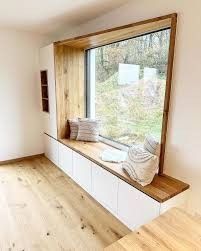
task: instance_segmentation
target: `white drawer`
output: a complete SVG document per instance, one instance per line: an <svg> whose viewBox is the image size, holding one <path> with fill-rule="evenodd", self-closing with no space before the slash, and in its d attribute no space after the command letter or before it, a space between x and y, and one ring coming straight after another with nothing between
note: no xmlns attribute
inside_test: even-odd
<svg viewBox="0 0 201 251"><path fill-rule="evenodd" d="M59 166L65 173L71 177L73 176L73 151L71 149L64 145L60 143L59 144Z"/></svg>
<svg viewBox="0 0 201 251"><path fill-rule="evenodd" d="M92 193L93 197L109 210L114 213L116 214L117 212L117 205L118 187L118 183L119 179L115 176L101 167L93 163L92 164Z"/></svg>
<svg viewBox="0 0 201 251"><path fill-rule="evenodd" d="M91 161L90 161L84 157L79 154L75 152L73 152L73 179L84 189L88 192L91 193Z"/></svg>
<svg viewBox="0 0 201 251"><path fill-rule="evenodd" d="M45 134L44 135L45 151L45 156L50 160L56 165L58 166L58 141L49 136Z"/></svg>
<svg viewBox="0 0 201 251"><path fill-rule="evenodd" d="M160 203L151 198L145 194L136 189L125 182L121 180L119 180L118 202L118 213L117 213L120 220L126 224L132 230L137 228L142 225L147 223L160 215Z"/></svg>

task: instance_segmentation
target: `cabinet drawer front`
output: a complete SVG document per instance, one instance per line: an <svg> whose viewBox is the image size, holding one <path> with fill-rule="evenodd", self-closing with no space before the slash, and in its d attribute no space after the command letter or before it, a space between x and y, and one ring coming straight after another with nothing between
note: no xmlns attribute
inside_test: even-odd
<svg viewBox="0 0 201 251"><path fill-rule="evenodd" d="M90 161L84 157L79 154L75 152L73 152L73 177L76 182L83 188L88 192L91 193L91 161Z"/></svg>
<svg viewBox="0 0 201 251"><path fill-rule="evenodd" d="M126 183L126 182L119 180L118 202L118 215L119 219L123 221L127 226L133 230L144 224L148 223L150 221L159 216L160 210L160 203L159 203L143 193Z"/></svg>
<svg viewBox="0 0 201 251"><path fill-rule="evenodd" d="M118 183L119 179L115 176L101 167L93 163L92 164L92 194L96 200L100 202L100 203L111 211L115 213L117 213L117 201L118 187Z"/></svg>
<svg viewBox="0 0 201 251"><path fill-rule="evenodd" d="M71 177L72 177L73 173L73 153L71 149L67 147L62 144L59 143L59 166L65 173Z"/></svg>
<svg viewBox="0 0 201 251"><path fill-rule="evenodd" d="M58 166L58 144L57 140L53 139L54 138L47 136L49 135L44 135L45 151L45 156L54 163L54 164Z"/></svg>

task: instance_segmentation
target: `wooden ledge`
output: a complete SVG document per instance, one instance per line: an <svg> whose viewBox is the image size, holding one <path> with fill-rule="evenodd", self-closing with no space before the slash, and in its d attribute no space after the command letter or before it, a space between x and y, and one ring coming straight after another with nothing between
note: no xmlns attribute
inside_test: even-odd
<svg viewBox="0 0 201 251"><path fill-rule="evenodd" d="M105 169L126 182L132 186L146 194L160 203L164 202L178 194L188 189L189 185L183 182L166 175L155 175L154 179L151 184L144 187L139 184L128 177L124 172L120 164L105 162L101 160L100 155L104 149L114 149L106 144L100 142L98 143L94 143L84 142L66 139L62 139L58 142L60 142L88 159L93 162Z"/></svg>

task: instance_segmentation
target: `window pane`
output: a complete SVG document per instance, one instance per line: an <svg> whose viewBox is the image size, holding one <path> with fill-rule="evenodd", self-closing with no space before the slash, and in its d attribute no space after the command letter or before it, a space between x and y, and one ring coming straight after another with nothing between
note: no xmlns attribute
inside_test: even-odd
<svg viewBox="0 0 201 251"><path fill-rule="evenodd" d="M141 143L147 134L151 134L155 136L160 140L162 126L162 122L166 81L166 75L168 59L168 54L170 34L170 29L167 29L146 35L90 50L90 59L89 63L90 69L90 116L101 120L101 135L119 142L129 145L134 142Z"/></svg>

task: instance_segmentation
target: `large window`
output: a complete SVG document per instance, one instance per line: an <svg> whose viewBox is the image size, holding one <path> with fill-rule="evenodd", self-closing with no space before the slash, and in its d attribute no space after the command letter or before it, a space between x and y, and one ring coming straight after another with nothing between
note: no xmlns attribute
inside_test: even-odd
<svg viewBox="0 0 201 251"><path fill-rule="evenodd" d="M91 49L87 51L87 115L93 118L99 119L101 123L101 128L100 133L102 137L128 145L134 142L141 143L147 134L152 134L160 140L161 134L163 115L167 68L170 37L170 29L163 30L143 35L130 39Z"/></svg>

